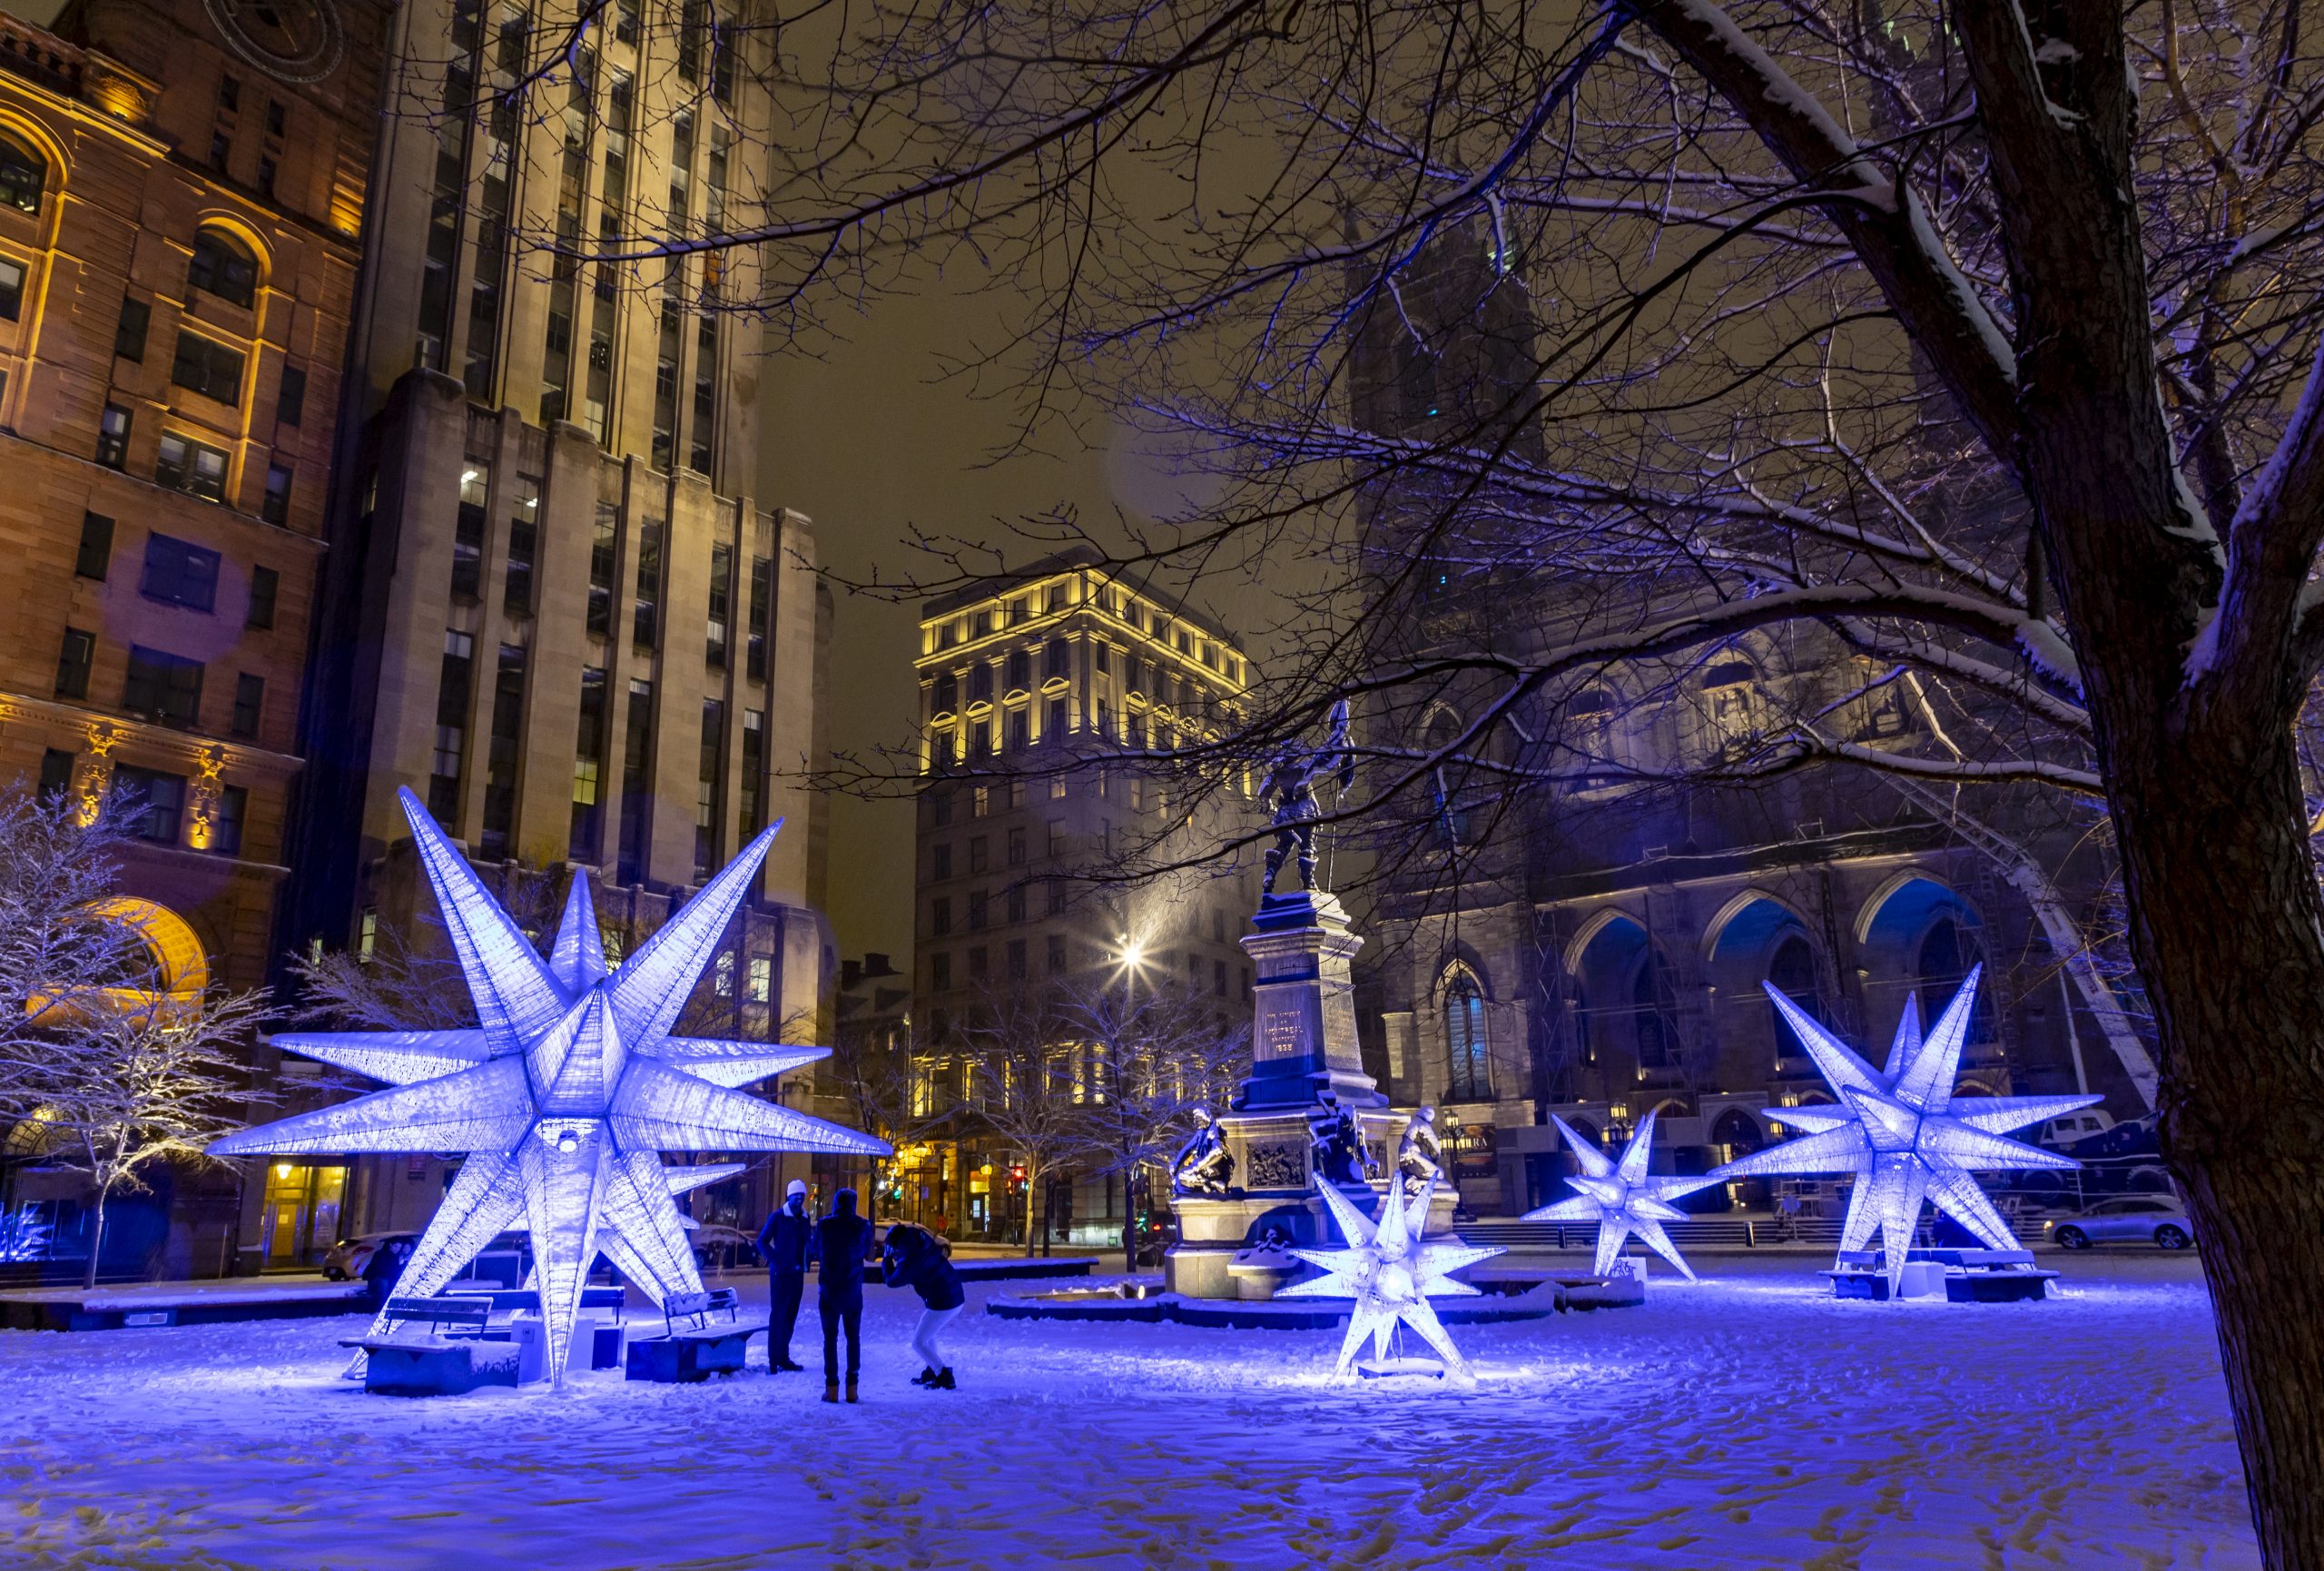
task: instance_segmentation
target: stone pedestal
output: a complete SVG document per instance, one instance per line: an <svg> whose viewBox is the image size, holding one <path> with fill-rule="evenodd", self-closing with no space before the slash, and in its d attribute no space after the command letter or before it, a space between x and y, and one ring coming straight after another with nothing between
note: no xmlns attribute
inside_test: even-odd
<svg viewBox="0 0 2324 1571"><path fill-rule="evenodd" d="M1354 1112L1367 1151L1383 1177L1367 1185L1342 1185L1366 1213L1376 1212L1405 1123L1363 1070L1357 1042L1349 962L1364 942L1349 931L1344 908L1327 893L1265 896L1242 944L1256 963L1252 1069L1216 1126L1235 1165L1227 1196L1179 1193L1174 1200L1180 1240L1165 1255L1167 1289L1195 1299L1232 1299L1249 1294L1248 1272L1239 1280L1231 1271L1236 1251L1259 1246L1271 1228L1295 1248L1327 1248L1340 1244L1312 1179L1311 1121L1331 1103ZM1430 1233L1449 1230L1456 1195L1443 1184L1431 1209Z"/></svg>

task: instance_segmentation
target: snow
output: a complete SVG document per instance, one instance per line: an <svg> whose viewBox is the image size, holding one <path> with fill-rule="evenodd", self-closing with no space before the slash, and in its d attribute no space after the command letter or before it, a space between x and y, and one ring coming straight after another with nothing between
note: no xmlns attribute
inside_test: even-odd
<svg viewBox="0 0 2324 1571"><path fill-rule="evenodd" d="M1832 1301L1808 1260L1713 1257L1699 1286L1658 1275L1647 1307L1463 1329L1480 1385L1472 1394L1423 1380L1332 1384L1340 1334L1003 1321L980 1314L983 1285L944 1339L962 1383L957 1394L911 1389L911 1297L874 1289L866 1318L865 1404L822 1407L816 1376L766 1377L759 1341L748 1374L697 1388L628 1385L612 1377L422 1402L367 1396L333 1378L361 1318L83 1334L0 1332L0 1563L14 1567L186 1566L408 1571L539 1564L572 1570L826 1567L1539 1565L1598 1567L2257 1566L2207 1301L2191 1259L2131 1254L2064 1259L2061 1299L1994 1307Z"/></svg>

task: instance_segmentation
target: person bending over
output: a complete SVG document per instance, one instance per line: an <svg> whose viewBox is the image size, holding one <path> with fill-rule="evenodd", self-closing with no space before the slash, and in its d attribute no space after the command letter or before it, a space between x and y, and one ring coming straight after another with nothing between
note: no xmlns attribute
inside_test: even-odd
<svg viewBox="0 0 2324 1571"><path fill-rule="evenodd" d="M910 1286L920 1295L924 1309L912 1337L912 1347L924 1359L924 1368L912 1382L931 1389L957 1389L953 1368L944 1360L936 1339L942 1329L959 1314L965 1301L960 1277L946 1256L940 1241L930 1231L912 1223L897 1223L887 1231L882 1278L889 1287Z"/></svg>

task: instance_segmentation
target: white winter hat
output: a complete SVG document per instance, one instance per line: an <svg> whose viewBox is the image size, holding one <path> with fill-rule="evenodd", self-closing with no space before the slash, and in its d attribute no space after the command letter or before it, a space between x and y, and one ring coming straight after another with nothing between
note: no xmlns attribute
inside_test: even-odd
<svg viewBox="0 0 2324 1571"><path fill-rule="evenodd" d="M786 1198L796 1196L804 1196L807 1192L807 1185L803 1180L794 1179L789 1181L786 1191Z"/></svg>

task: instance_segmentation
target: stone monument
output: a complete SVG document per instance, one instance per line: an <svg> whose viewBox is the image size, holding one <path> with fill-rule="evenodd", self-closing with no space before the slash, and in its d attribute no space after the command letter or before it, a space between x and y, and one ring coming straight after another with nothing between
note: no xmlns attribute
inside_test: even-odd
<svg viewBox="0 0 2324 1571"><path fill-rule="evenodd" d="M1178 1241L1165 1254L1165 1287L1174 1293L1202 1299L1267 1298L1301 1270L1287 1250L1344 1245L1312 1181L1320 1159L1341 1163L1344 1171L1324 1173L1370 1216L1395 1173L1395 1158L1409 1115L1394 1112L1360 1063L1350 963L1364 941L1349 930L1345 911L1334 896L1314 887L1315 779L1337 770L1344 786L1352 775L1346 704L1334 706L1330 740L1312 754L1290 746L1275 760L1263 787L1279 839L1267 856L1266 890L1242 946L1255 962L1253 1064L1227 1111L1201 1127L1173 1167ZM1282 865L1295 848L1304 888L1295 894L1273 892ZM1429 1232L1448 1230L1456 1196L1441 1188L1431 1209ZM1329 1136L1351 1124L1357 1136L1358 1154Z"/></svg>

